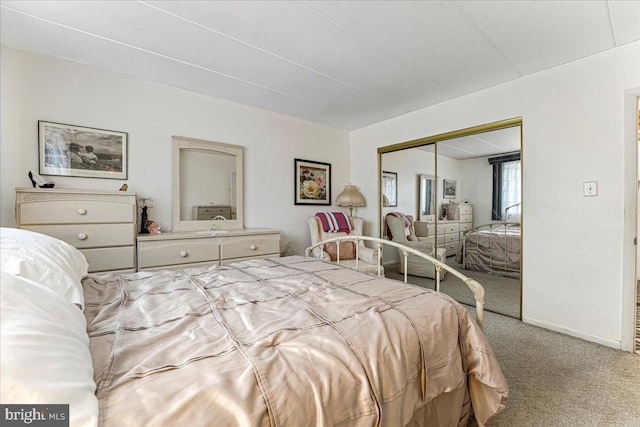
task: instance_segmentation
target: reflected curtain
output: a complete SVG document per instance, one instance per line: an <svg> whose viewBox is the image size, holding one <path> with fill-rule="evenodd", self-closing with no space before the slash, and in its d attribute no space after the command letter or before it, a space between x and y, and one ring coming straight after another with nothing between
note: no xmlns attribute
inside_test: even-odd
<svg viewBox="0 0 640 427"><path fill-rule="evenodd" d="M512 206L521 202L521 188L520 184L521 174L520 161L513 161L513 162L502 163L502 200L501 213L504 215L506 207Z"/></svg>
<svg viewBox="0 0 640 427"><path fill-rule="evenodd" d="M493 167L493 186L492 209L492 220L503 220L505 209L508 207L521 202L521 187L520 183L521 177L521 171L520 152L497 157L489 158L488 161Z"/></svg>

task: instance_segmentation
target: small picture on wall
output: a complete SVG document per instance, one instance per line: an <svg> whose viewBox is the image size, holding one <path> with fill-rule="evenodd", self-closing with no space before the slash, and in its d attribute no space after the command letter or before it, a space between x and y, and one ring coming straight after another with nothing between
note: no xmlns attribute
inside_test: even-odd
<svg viewBox="0 0 640 427"><path fill-rule="evenodd" d="M77 126L43 121L39 121L39 173L45 175L98 178L127 179L127 154L128 134L123 132Z"/></svg>
<svg viewBox="0 0 640 427"><path fill-rule="evenodd" d="M443 182L443 196L444 198L455 199L456 197L456 181L454 180L444 179Z"/></svg>
<svg viewBox="0 0 640 427"><path fill-rule="evenodd" d="M295 205L331 205L331 165L327 163L298 159L294 159L295 173Z"/></svg>

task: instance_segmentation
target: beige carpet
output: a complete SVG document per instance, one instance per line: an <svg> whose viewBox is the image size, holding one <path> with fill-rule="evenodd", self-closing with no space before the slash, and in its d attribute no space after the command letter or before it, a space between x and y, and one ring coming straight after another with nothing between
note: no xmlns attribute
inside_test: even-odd
<svg viewBox="0 0 640 427"><path fill-rule="evenodd" d="M610 348L530 325L508 317L486 312L484 331L499 359L510 388L510 396L506 410L495 418L490 425L501 427L589 427L593 426L612 427L640 427L640 356Z"/></svg>
<svg viewBox="0 0 640 427"><path fill-rule="evenodd" d="M519 279L468 270L463 270L460 264L455 263L454 257L449 257L446 262L463 274L476 280L485 288L485 310L513 317L520 319L520 297L521 291ZM441 292L445 293L462 303L475 306L475 301L473 295L467 286L459 279L452 275L448 275L441 282ZM431 289L435 288L435 281L432 279L408 275L408 282L413 284ZM397 265L385 266L385 276L391 278L402 281L404 280L403 275L399 273Z"/></svg>

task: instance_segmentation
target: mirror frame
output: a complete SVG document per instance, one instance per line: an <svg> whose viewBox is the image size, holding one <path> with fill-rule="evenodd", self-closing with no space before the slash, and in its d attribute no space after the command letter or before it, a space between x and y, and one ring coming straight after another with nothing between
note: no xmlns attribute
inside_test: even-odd
<svg viewBox="0 0 640 427"><path fill-rule="evenodd" d="M243 229L243 156L244 148L241 146L177 136L172 136L173 148L173 153L172 157L173 165L173 231L200 231L216 229ZM221 153L235 156L236 160L236 218L228 220L181 220L180 167L180 155L183 150L201 150Z"/></svg>

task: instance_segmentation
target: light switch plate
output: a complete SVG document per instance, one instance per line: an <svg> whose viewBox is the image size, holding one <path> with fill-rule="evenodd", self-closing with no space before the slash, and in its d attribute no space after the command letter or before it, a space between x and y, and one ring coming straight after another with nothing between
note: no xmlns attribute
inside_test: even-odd
<svg viewBox="0 0 640 427"><path fill-rule="evenodd" d="M597 181L591 181L587 182L583 182L583 195L586 197L590 197L599 195L598 194L598 185Z"/></svg>

